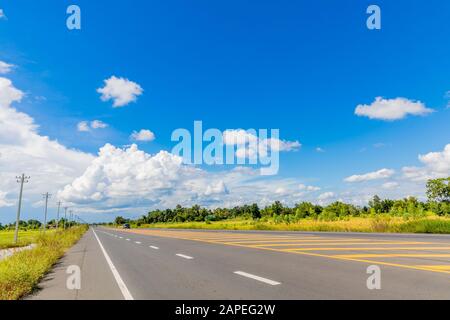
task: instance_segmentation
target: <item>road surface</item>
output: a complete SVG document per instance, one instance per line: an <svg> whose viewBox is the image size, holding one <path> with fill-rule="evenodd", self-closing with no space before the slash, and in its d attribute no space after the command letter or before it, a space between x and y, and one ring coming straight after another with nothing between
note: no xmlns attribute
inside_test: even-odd
<svg viewBox="0 0 450 320"><path fill-rule="evenodd" d="M40 289L28 299L194 299L261 299L266 300L293 299L450 299L450 235L363 234L345 233L241 231L155 230L117 230L102 228L91 228L78 244L74 246L40 285ZM81 290L67 290L68 266L79 265L81 272ZM381 289L368 290L368 266L379 266Z"/></svg>

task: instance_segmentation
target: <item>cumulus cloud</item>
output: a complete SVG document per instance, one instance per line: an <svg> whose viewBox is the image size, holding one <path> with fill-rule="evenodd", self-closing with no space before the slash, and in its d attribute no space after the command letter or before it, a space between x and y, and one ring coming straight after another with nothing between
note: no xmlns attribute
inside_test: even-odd
<svg viewBox="0 0 450 320"><path fill-rule="evenodd" d="M135 145L123 149L107 144L100 150L98 155L92 162L83 174L59 191L58 196L67 203L72 203L82 210L104 212L119 210L140 210L144 212L149 209L174 207L178 204L189 206L197 204L209 207L233 207L237 205L252 203L257 203L262 206L270 204L277 200L289 205L305 200L312 201L318 200L313 196L308 196L299 189L299 181L293 179L271 178L269 183L267 178L259 175L256 169L239 167L229 170L210 172L194 166L184 164L182 158L162 150L154 155L147 154ZM318 189L305 187L305 189L316 190Z"/></svg>
<svg viewBox="0 0 450 320"><path fill-rule="evenodd" d="M309 192L318 191L322 189L320 187L312 186L308 186L303 184L299 184L299 186L298 186L300 190L305 191L311 191Z"/></svg>
<svg viewBox="0 0 450 320"><path fill-rule="evenodd" d="M82 121L77 124L77 130L81 132L86 132L90 131L90 127L88 121Z"/></svg>
<svg viewBox="0 0 450 320"><path fill-rule="evenodd" d="M335 200L336 198L336 194L333 192L326 192L321 194L316 198L318 199L318 203L322 205L327 204Z"/></svg>
<svg viewBox="0 0 450 320"><path fill-rule="evenodd" d="M223 132L223 141L226 146L237 146L236 156L240 158L253 158L257 156L267 156L267 152L271 151L280 152L284 151L286 152L299 150L301 146L300 142L296 141L289 141L281 140L277 138L259 137L254 133L241 129L230 129Z"/></svg>
<svg viewBox="0 0 450 320"><path fill-rule="evenodd" d="M139 131L140 132L135 131L131 134L130 138L135 141L148 142L154 141L156 137L155 138L155 134L151 131L146 129L143 129Z"/></svg>
<svg viewBox="0 0 450 320"><path fill-rule="evenodd" d="M424 166L418 167L411 166L409 167L403 167L402 169L404 177L410 180L415 181L425 181L431 179L450 176L450 144L447 144L442 151L438 152L431 152L424 155L419 155L419 160Z"/></svg>
<svg viewBox="0 0 450 320"><path fill-rule="evenodd" d="M369 105L358 105L355 110L355 114L359 116L363 116L367 117L371 119L377 119L381 120L392 121L402 119L409 115L420 116L424 116L435 111L426 107L423 103L419 101L415 101L404 98L388 99L384 99L381 97L377 97L373 103Z"/></svg>
<svg viewBox="0 0 450 320"><path fill-rule="evenodd" d="M353 183L354 182L362 182L381 179L385 179L390 177L395 174L395 171L391 169L387 169L385 168L374 172L370 172L365 174L359 175L353 175L344 179L345 182Z"/></svg>
<svg viewBox="0 0 450 320"><path fill-rule="evenodd" d="M78 151L69 149L48 137L38 134L39 127L30 116L15 109L11 104L20 102L24 95L22 91L16 88L9 79L0 77L0 169L0 190L3 199L0 203L0 207L9 204L5 200L14 189L14 197L17 187L15 177L23 172L32 177L30 182L27 186L27 198L40 197L42 192L56 190L65 185L81 174L93 159L91 155Z"/></svg>
<svg viewBox="0 0 450 320"><path fill-rule="evenodd" d="M319 147L318 147L314 150L316 150L316 152L320 153L324 153L325 151L323 148Z"/></svg>
<svg viewBox="0 0 450 320"><path fill-rule="evenodd" d="M0 74L6 74L10 72L11 72L11 71L15 66L11 64L9 64L3 61L0 61Z"/></svg>
<svg viewBox="0 0 450 320"><path fill-rule="evenodd" d="M0 8L0 21L2 19L6 19L6 16L3 9Z"/></svg>
<svg viewBox="0 0 450 320"><path fill-rule="evenodd" d="M92 130L90 129L103 129L108 127L108 124L105 123L99 120L95 120L90 122L88 121L82 121L77 124L77 130L81 132L88 132Z"/></svg>
<svg viewBox="0 0 450 320"><path fill-rule="evenodd" d="M9 207L13 205L13 202L7 199L7 193L5 192L0 191L0 208L3 207Z"/></svg>
<svg viewBox="0 0 450 320"><path fill-rule="evenodd" d="M229 193L228 189L223 181L218 181L207 186L205 193L206 196L214 195L229 194Z"/></svg>
<svg viewBox="0 0 450 320"><path fill-rule="evenodd" d="M229 192L224 180L195 167L183 164L182 158L162 150L153 156L142 151L135 145L125 149L117 148L108 144L99 150L99 154L83 174L59 192L58 196L66 201L82 205L89 205L105 209L117 207L136 206L154 206L167 207L174 206L178 203L207 203L213 197L219 195L226 196ZM234 173L228 176L229 181Z"/></svg>
<svg viewBox="0 0 450 320"><path fill-rule="evenodd" d="M99 120L95 120L91 122L91 128L94 129L103 129L108 127L109 126L105 123Z"/></svg>
<svg viewBox="0 0 450 320"><path fill-rule="evenodd" d="M385 189L393 189L398 187L400 185L396 182L392 182L394 181L390 182L387 182L383 184L382 183L382 188Z"/></svg>
<svg viewBox="0 0 450 320"><path fill-rule="evenodd" d="M120 78L113 76L111 78L104 80L105 86L102 88L97 89L97 92L101 94L102 101L113 100L113 107L122 107L127 105L132 102L136 101L138 96L140 96L143 92L142 87L138 84L125 78Z"/></svg>

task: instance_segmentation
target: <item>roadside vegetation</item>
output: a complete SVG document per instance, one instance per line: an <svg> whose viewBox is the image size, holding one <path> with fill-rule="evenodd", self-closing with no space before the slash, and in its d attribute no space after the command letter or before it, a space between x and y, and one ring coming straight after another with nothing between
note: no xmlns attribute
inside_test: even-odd
<svg viewBox="0 0 450 320"><path fill-rule="evenodd" d="M42 232L42 224L40 221L31 219L33 220L21 221L20 220L19 225L18 243L14 243L14 239L15 223L4 225L0 224L0 250L3 249L9 248L26 246L32 243L35 243L37 238L39 237ZM56 220L52 220L47 223L47 232L53 232L56 228ZM66 227L70 227L76 225L75 222L66 221ZM59 228L64 228L64 219L61 219L59 223Z"/></svg>
<svg viewBox="0 0 450 320"><path fill-rule="evenodd" d="M40 230L20 230L18 238L19 239L18 243L14 243L14 231L0 231L0 250L3 249L9 248L26 246L32 243L35 243L41 232Z"/></svg>
<svg viewBox="0 0 450 320"><path fill-rule="evenodd" d="M15 254L11 257L0 261L0 300L17 300L32 292L42 278L51 268L65 252L69 248L75 244L88 229L84 224L78 226L74 226L66 230L61 230L40 234L35 238L37 247L33 249L20 252Z"/></svg>
<svg viewBox="0 0 450 320"><path fill-rule="evenodd" d="M136 220L128 220L118 216L112 225L121 225L128 222L133 227L168 228L188 228L248 230L332 231L355 232L393 232L416 233L450 233L450 178L429 180L427 184L427 193L428 201L423 202L414 197L397 200L385 199L375 196L367 205L362 207L338 201L326 206L322 206L308 202L301 202L292 207L287 207L278 201L261 209L257 204L240 206L232 208L219 208L213 209L203 208L197 205L190 208L185 208L179 205L174 209L158 210L152 211Z"/></svg>

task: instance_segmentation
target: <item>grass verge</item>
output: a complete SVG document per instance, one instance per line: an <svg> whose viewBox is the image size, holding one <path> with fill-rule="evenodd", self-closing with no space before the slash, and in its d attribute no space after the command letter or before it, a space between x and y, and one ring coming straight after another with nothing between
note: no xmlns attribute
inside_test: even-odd
<svg viewBox="0 0 450 320"><path fill-rule="evenodd" d="M37 237L38 238L42 231L40 230L31 230L23 231L19 231L18 243L14 245L14 231L0 231L0 250L9 248L26 246L37 241ZM54 232L49 230L46 232Z"/></svg>
<svg viewBox="0 0 450 320"><path fill-rule="evenodd" d="M20 252L7 259L0 261L0 300L16 300L21 298L32 291L42 278L51 268L65 252L69 248L75 244L87 230L87 226L74 227L65 231L57 231L38 236L36 240L38 246L34 249Z"/></svg>
<svg viewBox="0 0 450 320"><path fill-rule="evenodd" d="M303 219L297 222L287 223L270 220L266 221L242 220L241 219L210 222L163 223L142 225L139 228L162 228L185 229L202 229L225 230L263 230L286 231L312 231L335 232L365 232L398 233L429 233L450 234L450 218L432 217L408 220L399 217L382 216L374 218L370 217L354 217L343 220L329 221L325 221L309 219Z"/></svg>

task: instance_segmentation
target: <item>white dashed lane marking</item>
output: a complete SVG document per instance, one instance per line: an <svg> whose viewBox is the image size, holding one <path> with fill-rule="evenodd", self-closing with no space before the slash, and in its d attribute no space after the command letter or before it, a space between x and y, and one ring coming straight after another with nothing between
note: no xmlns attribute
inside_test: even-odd
<svg viewBox="0 0 450 320"><path fill-rule="evenodd" d="M153 246L148 246L151 248L157 250L159 250L159 247Z"/></svg>
<svg viewBox="0 0 450 320"><path fill-rule="evenodd" d="M190 260L195 258L182 254L176 254L176 256L186 259Z"/></svg>
<svg viewBox="0 0 450 320"><path fill-rule="evenodd" d="M245 277L255 280L271 285L276 286L274 285L279 285L282 283L265 278L261 277L255 275L240 271L236 271L235 274Z"/></svg>

